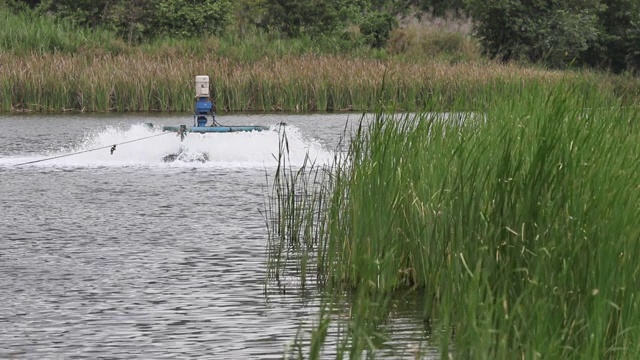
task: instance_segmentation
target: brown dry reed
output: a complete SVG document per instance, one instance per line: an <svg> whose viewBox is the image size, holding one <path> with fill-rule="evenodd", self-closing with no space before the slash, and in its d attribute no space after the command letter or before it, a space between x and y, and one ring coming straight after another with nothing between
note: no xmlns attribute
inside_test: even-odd
<svg viewBox="0 0 640 360"><path fill-rule="evenodd" d="M22 55L0 54L0 111L40 111L44 112L77 111L97 112L110 111L191 111L193 104L193 80L196 75L207 74L212 78L212 93L220 111L284 111L293 112L354 110L365 111L374 108L381 99L395 104L398 110L415 111L428 106L448 110L465 110L451 108L454 104L467 108L481 108L506 89L512 90L514 84L525 84L534 80L538 83L580 82L595 90L611 87L609 82L598 81L597 75L570 74L514 65L475 62L451 63L441 61L427 62L420 64L403 61L387 61L331 55L314 55L271 57L246 62L211 56L188 57L178 54L151 54L139 51L130 55L90 54L70 55L60 54ZM384 87L383 97L376 92Z"/></svg>

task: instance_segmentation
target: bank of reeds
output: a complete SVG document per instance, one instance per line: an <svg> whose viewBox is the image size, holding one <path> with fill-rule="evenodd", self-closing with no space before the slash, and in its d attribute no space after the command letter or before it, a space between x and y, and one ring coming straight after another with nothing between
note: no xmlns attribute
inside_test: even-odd
<svg viewBox="0 0 640 360"><path fill-rule="evenodd" d="M438 347L444 357L483 359L557 358L568 359L635 359L640 350L640 277L640 129L640 110L621 106L617 98L560 85L549 90L542 84L490 103L483 113L460 115L427 112L401 118L381 113L354 133L347 157L315 173L328 172L321 191L302 207L283 202L276 213L288 220L277 231L296 235L271 239L273 243L290 249L293 259L305 255L310 261L295 260L317 276L318 284L329 298L348 298L352 305L351 316L345 327L348 336L339 351L371 354L380 344L375 341L389 313L389 302L400 291L419 293L426 299L422 312L432 346ZM321 316L316 336L324 339L327 323L331 322L331 305ZM302 183L294 177L278 190L282 193ZM306 211L323 212L322 217L309 217ZM317 339L309 357L316 357Z"/></svg>
<svg viewBox="0 0 640 360"><path fill-rule="evenodd" d="M192 111L194 89L193 80L195 75L204 74L211 76L211 89L220 111L337 111L348 110L363 111L373 109L379 100L396 104L399 110L413 111L436 105L441 110L482 109L495 98L522 92L528 83L534 81L551 85L561 82L576 83L586 92L611 92L613 87L610 82L602 81L596 76L561 73L509 65L468 63L451 64L439 62L424 64L351 58L335 55L310 55L294 57L266 58L259 61L241 62L210 56L187 58L182 56L152 55L142 52L133 54L113 55L83 55L47 54L23 56L0 54L0 111ZM378 98L377 93L386 72L386 84L383 96Z"/></svg>

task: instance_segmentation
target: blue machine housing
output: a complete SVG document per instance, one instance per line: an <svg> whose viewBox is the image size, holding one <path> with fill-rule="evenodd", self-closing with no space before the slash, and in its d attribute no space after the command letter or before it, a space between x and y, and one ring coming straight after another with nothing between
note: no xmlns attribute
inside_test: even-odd
<svg viewBox="0 0 640 360"><path fill-rule="evenodd" d="M195 105L195 115L194 113L195 124L194 125L198 127L205 127L208 121L207 115L212 114L213 106L211 101L203 97L197 98Z"/></svg>

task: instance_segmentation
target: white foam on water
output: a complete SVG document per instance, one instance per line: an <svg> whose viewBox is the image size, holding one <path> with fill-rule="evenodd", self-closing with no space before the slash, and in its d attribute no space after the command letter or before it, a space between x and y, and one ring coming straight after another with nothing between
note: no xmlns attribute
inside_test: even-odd
<svg viewBox="0 0 640 360"><path fill-rule="evenodd" d="M127 128L109 127L87 134L83 140L76 145L63 149L30 156L20 156L0 159L0 165L16 165L34 161L23 166L64 167L110 167L134 166L169 167L267 167L276 166L282 134L277 125L268 131L252 132L215 133L200 134L190 132L182 141L176 133L166 133L159 130L149 128L143 124L136 124ZM332 152L325 149L318 141L305 138L295 126L286 126L286 138L288 142L288 165L301 166L306 158L318 164L329 163L333 157ZM165 156L174 154L176 158L171 161L164 161ZM111 155L110 146L117 144L115 151Z"/></svg>

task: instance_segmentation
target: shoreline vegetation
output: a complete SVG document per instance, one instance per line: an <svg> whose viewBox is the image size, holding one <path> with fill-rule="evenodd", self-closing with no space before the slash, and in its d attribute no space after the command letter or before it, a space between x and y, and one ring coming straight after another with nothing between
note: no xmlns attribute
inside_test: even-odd
<svg viewBox="0 0 640 360"><path fill-rule="evenodd" d="M348 150L327 166L308 165L298 168L288 166L286 146L282 147L266 215L270 230L268 273L272 283L304 288L319 288L327 299L311 332L299 334L290 358L299 358L294 350L306 349L309 359L322 358L321 351L328 341L343 358L375 357L376 350L390 338L397 299L424 298L415 315L423 321L415 327L417 341L406 355L421 359L426 351L439 353L441 358L480 359L635 359L640 351L640 301L637 296L640 267L640 191L639 130L640 108L622 106L619 99L596 91L586 96L578 87L564 85L531 87L490 103L482 117L432 111L403 115L377 110L371 118L356 125ZM338 340L334 339L329 328L338 329Z"/></svg>
<svg viewBox="0 0 640 360"><path fill-rule="evenodd" d="M94 56L51 54L22 56L0 55L2 81L0 90L3 94L0 111L40 111L44 112L85 111L89 112L122 111L191 111L193 104L193 74L210 74L212 93L217 103L218 111L301 112L334 111L370 111L382 100L396 105L398 111L416 111L434 105L439 111L481 109L496 97L508 96L534 85L552 86L561 83L575 83L586 92L616 92L614 84L601 81L595 74L591 76L519 67L514 65L465 63L457 64L436 63L423 64L365 59L355 59L337 55L309 55L266 58L246 63L206 56L186 60L181 56L150 55L140 53L131 55L112 55Z"/></svg>
<svg viewBox="0 0 640 360"><path fill-rule="evenodd" d="M277 112L372 111L382 101L397 106L397 111L418 111L428 108L440 111L482 110L497 98L524 91L529 86L552 86L572 84L587 94L593 91L611 93L628 106L640 104L640 79L627 75L615 75L587 70L573 71L548 70L532 65L492 62L482 58L477 42L468 35L468 20L451 20L437 24L413 22L393 31L385 49L375 49L365 46L349 47L338 39L286 39L256 30L237 29L220 36L200 39L160 39L148 44L129 45L106 30L76 29L67 24L42 17L31 18L26 14L14 14L0 7L0 20L4 21L4 32L0 34L0 112L157 112L190 112L193 105L193 77L203 73L211 77L211 90L219 112Z"/></svg>

